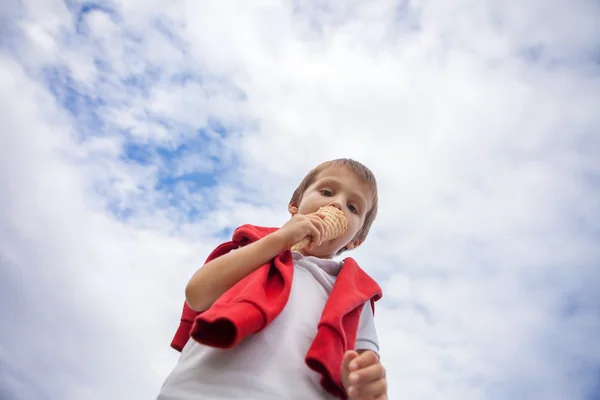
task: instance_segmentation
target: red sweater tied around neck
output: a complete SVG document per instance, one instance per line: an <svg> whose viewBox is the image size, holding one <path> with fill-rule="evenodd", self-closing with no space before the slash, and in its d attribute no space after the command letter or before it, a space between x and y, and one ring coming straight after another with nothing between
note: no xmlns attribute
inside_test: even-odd
<svg viewBox="0 0 600 400"><path fill-rule="evenodd" d="M291 289L294 269L291 251L285 251L241 280L219 298L209 309L200 313L193 310L184 302L181 321L170 346L181 352L190 337L205 345L220 348L232 348L248 336L263 329L276 318L286 305ZM358 266L352 258L346 258L327 301L318 325L317 334L308 351L305 359L307 366L321 374L321 384L325 390L340 399L348 399L341 381L340 368L344 353L348 350L354 349L360 316L365 303L370 302L374 313L374 303L382 297L382 291L378 284ZM231 241L221 244L207 258L206 263L232 250L256 241L278 229L248 225L244 225L235 230Z"/></svg>

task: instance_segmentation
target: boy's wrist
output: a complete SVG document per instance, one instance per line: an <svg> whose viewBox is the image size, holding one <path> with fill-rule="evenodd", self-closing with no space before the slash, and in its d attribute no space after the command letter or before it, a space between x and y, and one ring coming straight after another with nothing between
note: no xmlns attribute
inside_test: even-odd
<svg viewBox="0 0 600 400"><path fill-rule="evenodd" d="M281 230L278 230L266 236L263 240L267 241L270 248L275 256L285 251L290 249L291 245L287 243L287 239L281 232Z"/></svg>

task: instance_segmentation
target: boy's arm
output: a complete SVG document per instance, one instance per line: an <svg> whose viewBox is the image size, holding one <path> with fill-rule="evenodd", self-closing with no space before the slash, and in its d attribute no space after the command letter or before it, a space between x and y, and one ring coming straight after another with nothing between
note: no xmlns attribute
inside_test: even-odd
<svg viewBox="0 0 600 400"><path fill-rule="evenodd" d="M187 305L195 311L200 312L207 309L223 294L243 278L272 259L283 251L289 249L293 244L307 236L311 236L314 242L318 243L324 231L323 221L324 215L316 213L307 215L296 215L279 230L235 251L230 252L206 263L203 267L196 271L186 286L185 292Z"/></svg>
<svg viewBox="0 0 600 400"><path fill-rule="evenodd" d="M387 399L387 382L385 376L385 369L380 362L378 337L375 325L374 317L370 301L364 305L360 318L357 334L355 351L348 351L344 356L341 368L341 373L342 383L348 395L350 400L367 398L381 400ZM356 374L359 380L353 381L349 378ZM358 369L351 368L353 362L358 363Z"/></svg>
<svg viewBox="0 0 600 400"><path fill-rule="evenodd" d="M257 268L269 261L284 250L284 242L276 231L253 243L223 255L207 263L203 267L196 271L188 283L185 291L186 301L190 308L198 312L206 310L224 293L235 284Z"/></svg>

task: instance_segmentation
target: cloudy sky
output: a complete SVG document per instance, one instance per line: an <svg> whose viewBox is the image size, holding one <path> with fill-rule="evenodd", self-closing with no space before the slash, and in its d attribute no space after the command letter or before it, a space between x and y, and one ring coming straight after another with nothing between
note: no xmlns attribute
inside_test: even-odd
<svg viewBox="0 0 600 400"><path fill-rule="evenodd" d="M436 0L141 1L133 0L98 3L49 0L3 0L0 5L0 359L0 399L5 400L59 400L152 399L179 355L168 346L178 324L186 281L214 247L241 223L276 226L286 222L286 203L301 177L320 161L347 156L363 162L375 172L380 185L381 211L366 244L352 255L385 289L375 315L390 383L390 400L494 400L498 399L591 400L600 398L600 37L600 4L593 0L518 1Z"/></svg>

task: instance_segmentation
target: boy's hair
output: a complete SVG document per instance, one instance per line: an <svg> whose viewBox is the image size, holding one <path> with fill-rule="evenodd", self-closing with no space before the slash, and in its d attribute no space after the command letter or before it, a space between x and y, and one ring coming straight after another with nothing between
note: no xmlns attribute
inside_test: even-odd
<svg viewBox="0 0 600 400"><path fill-rule="evenodd" d="M303 195L309 186L313 184L319 174L324 170L330 167L342 167L347 168L358 176L364 182L368 185L372 193L372 204L371 209L367 211L363 225L354 239L364 241L368 234L372 224L377 214L378 208L378 194L377 183L374 174L364 165L357 161L346 158L342 158L324 162L316 167L307 174L293 193L290 204L299 205ZM346 250L344 247L338 254Z"/></svg>

